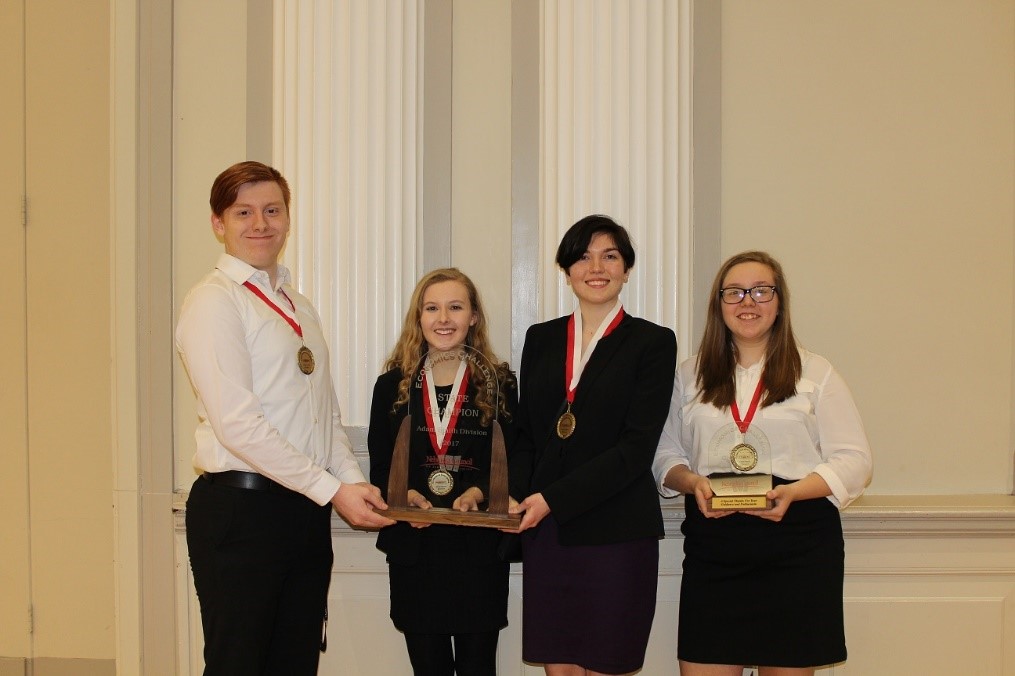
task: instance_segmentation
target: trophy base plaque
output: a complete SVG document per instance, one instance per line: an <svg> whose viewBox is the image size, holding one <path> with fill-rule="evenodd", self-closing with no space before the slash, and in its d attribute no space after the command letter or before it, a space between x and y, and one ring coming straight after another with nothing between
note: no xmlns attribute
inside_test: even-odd
<svg viewBox="0 0 1015 676"><path fill-rule="evenodd" d="M774 503L765 495L773 488L772 475L768 474L754 474L719 473L709 475L709 479L714 495L709 500L709 509L716 511L749 511L770 509Z"/></svg>
<svg viewBox="0 0 1015 676"><path fill-rule="evenodd" d="M390 508L386 510L377 510L377 513L397 521L407 521L417 523L456 525L505 529L516 529L520 526L521 514L503 514L480 511L472 511L466 512L444 508L421 509L414 507L404 507L402 508Z"/></svg>

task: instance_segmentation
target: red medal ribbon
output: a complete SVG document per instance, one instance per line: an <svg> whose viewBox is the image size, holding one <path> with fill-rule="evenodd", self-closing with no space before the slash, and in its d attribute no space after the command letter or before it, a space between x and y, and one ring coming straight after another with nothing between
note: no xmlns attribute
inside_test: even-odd
<svg viewBox="0 0 1015 676"><path fill-rule="evenodd" d="M450 419L446 428L443 443L439 443L436 434L436 429L434 423L434 412L428 403L423 406L431 444L439 457L445 455L449 446L462 406L462 401L469 379L469 371L466 367L458 392L453 401L448 401L445 411L447 411L447 406L451 407ZM422 376L422 390L427 393L427 378L425 369Z"/></svg>
<svg viewBox="0 0 1015 676"><path fill-rule="evenodd" d="M295 320L284 313L281 308L269 299L262 291L249 281L247 281L242 284L251 291L289 323L299 337L303 339L303 333L300 325ZM292 307L294 314L296 311L294 304L284 291L279 290Z"/></svg>
<svg viewBox="0 0 1015 676"><path fill-rule="evenodd" d="M735 398L731 405L731 409L734 420L739 429L742 434L746 434L750 424L752 421L761 397L761 393L763 389L763 382L760 378L755 391L749 408L746 416L742 421L739 410Z"/></svg>
<svg viewBox="0 0 1015 676"><path fill-rule="evenodd" d="M569 318L567 326L567 350L565 364L565 377L566 399L569 404L573 403L577 386L573 389L569 388L569 383L571 382L573 374L575 321L573 313ZM619 324L622 320L625 314L623 308L621 308L604 332L601 338L606 338Z"/></svg>

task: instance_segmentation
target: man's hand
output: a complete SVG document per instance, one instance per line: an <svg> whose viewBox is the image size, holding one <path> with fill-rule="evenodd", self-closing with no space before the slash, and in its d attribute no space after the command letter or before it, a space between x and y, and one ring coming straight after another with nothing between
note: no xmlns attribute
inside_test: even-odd
<svg viewBox="0 0 1015 676"><path fill-rule="evenodd" d="M387 509L387 505L382 498L380 489L368 483L343 483L330 501L341 517L354 527L365 527L378 528L394 524L394 521L375 512L376 509Z"/></svg>

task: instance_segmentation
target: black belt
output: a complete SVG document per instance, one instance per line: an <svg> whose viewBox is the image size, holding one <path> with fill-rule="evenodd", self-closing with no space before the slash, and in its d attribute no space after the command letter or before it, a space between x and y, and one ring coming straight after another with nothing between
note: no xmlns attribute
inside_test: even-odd
<svg viewBox="0 0 1015 676"><path fill-rule="evenodd" d="M293 495L301 495L258 473L242 471L224 471L215 473L205 472L201 476L211 483L237 488L261 491L265 491Z"/></svg>

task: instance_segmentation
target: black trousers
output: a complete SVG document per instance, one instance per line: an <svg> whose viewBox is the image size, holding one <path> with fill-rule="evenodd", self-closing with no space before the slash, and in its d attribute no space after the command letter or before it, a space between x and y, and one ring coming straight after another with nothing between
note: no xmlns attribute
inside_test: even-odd
<svg viewBox="0 0 1015 676"><path fill-rule="evenodd" d="M446 634L405 633L406 645L415 676L496 676L496 651L499 635L499 629L494 631L458 634L454 635Z"/></svg>
<svg viewBox="0 0 1015 676"><path fill-rule="evenodd" d="M198 477L188 498L186 518L188 549L203 622L205 675L313 675L317 673L333 558L330 533L331 505L319 506L300 494L259 491L219 485Z"/></svg>

